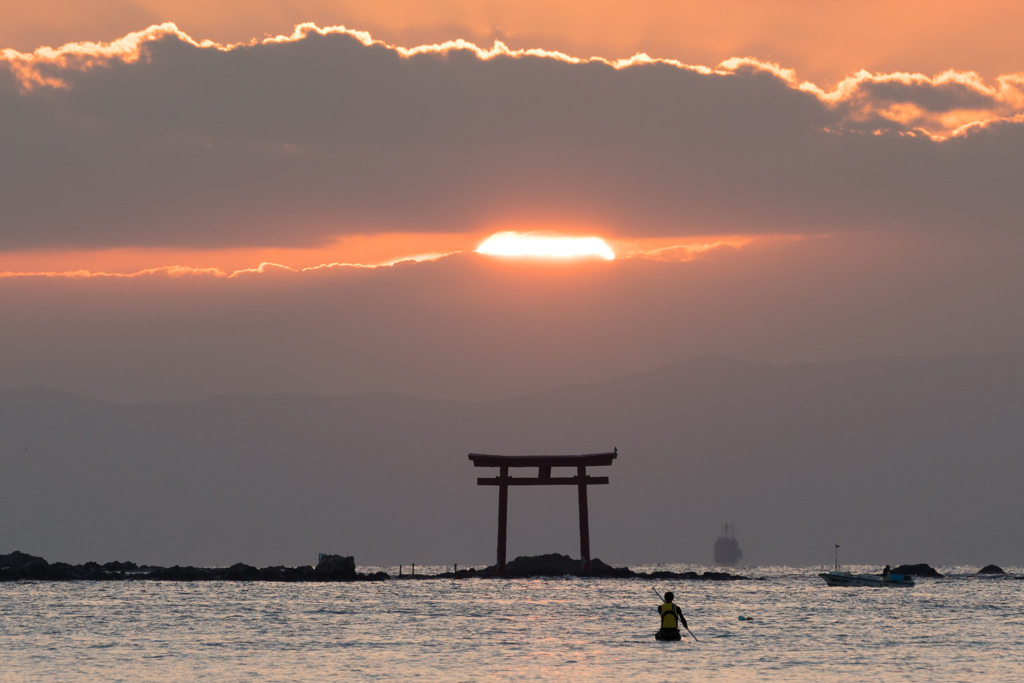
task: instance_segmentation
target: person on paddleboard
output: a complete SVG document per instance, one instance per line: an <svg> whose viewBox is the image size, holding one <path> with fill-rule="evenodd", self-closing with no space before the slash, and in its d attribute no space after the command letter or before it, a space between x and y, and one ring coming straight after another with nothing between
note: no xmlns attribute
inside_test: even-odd
<svg viewBox="0 0 1024 683"><path fill-rule="evenodd" d="M661 627L658 633L658 638L665 640L680 640L681 636L679 628L681 623L683 628L688 628L687 623L679 607L673 601L675 595L671 592L666 592L664 598L664 603L658 608L661 619Z"/></svg>

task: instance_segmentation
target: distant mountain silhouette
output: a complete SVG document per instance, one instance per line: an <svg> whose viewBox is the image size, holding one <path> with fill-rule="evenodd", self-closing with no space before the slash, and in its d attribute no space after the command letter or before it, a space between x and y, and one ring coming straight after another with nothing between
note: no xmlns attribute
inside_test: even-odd
<svg viewBox="0 0 1024 683"><path fill-rule="evenodd" d="M744 529L744 563L830 564L835 541L843 544L844 562L1024 565L1019 519L1024 519L1024 355L867 359L839 363L774 365L707 356L626 377L485 403L427 400L387 394L344 396L222 396L191 403L114 404L43 389L0 389L0 553L17 549L68 563L126 558L153 564L310 564L320 552L354 555L360 564L492 564L498 498L493 487L479 487L467 453L581 453L620 448L609 485L590 489L591 539L594 555L619 563L689 562L707 564L721 519L733 520ZM575 492L569 488L513 488L509 508L509 556L557 552L578 556Z"/></svg>

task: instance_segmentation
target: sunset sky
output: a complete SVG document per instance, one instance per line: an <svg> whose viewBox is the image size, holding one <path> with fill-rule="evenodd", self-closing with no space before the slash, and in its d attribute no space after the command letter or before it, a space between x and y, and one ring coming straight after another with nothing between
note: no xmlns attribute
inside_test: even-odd
<svg viewBox="0 0 1024 683"><path fill-rule="evenodd" d="M920 356L1023 351L1024 54L1019 45L1021 3L815 2L350 1L312 0L250 2L2 0L0 64L0 386L45 386L118 401L196 398L221 393L340 393L384 391L458 399L492 398L639 371L708 353L771 361L815 361L889 355Z"/></svg>

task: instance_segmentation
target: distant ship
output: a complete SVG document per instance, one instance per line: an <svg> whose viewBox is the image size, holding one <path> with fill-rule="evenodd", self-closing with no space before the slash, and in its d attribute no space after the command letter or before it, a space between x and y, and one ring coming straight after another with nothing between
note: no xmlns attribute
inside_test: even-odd
<svg viewBox="0 0 1024 683"><path fill-rule="evenodd" d="M714 545L714 560L716 565L725 566L735 566L742 557L743 554L736 539L730 534L730 525L725 524L720 535ZM734 534L734 525L731 530Z"/></svg>

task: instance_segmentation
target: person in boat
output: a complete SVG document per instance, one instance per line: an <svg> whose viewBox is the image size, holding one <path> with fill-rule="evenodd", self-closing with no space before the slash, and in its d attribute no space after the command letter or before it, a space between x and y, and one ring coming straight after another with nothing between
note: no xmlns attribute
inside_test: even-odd
<svg viewBox="0 0 1024 683"><path fill-rule="evenodd" d="M886 564L882 572L882 575L883 579L888 580L890 576L891 572L891 568L889 564Z"/></svg>
<svg viewBox="0 0 1024 683"><path fill-rule="evenodd" d="M687 623L679 607L673 601L675 595L671 592L666 592L664 598L664 602L659 608L659 614L661 618L661 626L658 635L661 639L672 639L677 640L682 638L679 629L680 623L683 628L687 628Z"/></svg>

